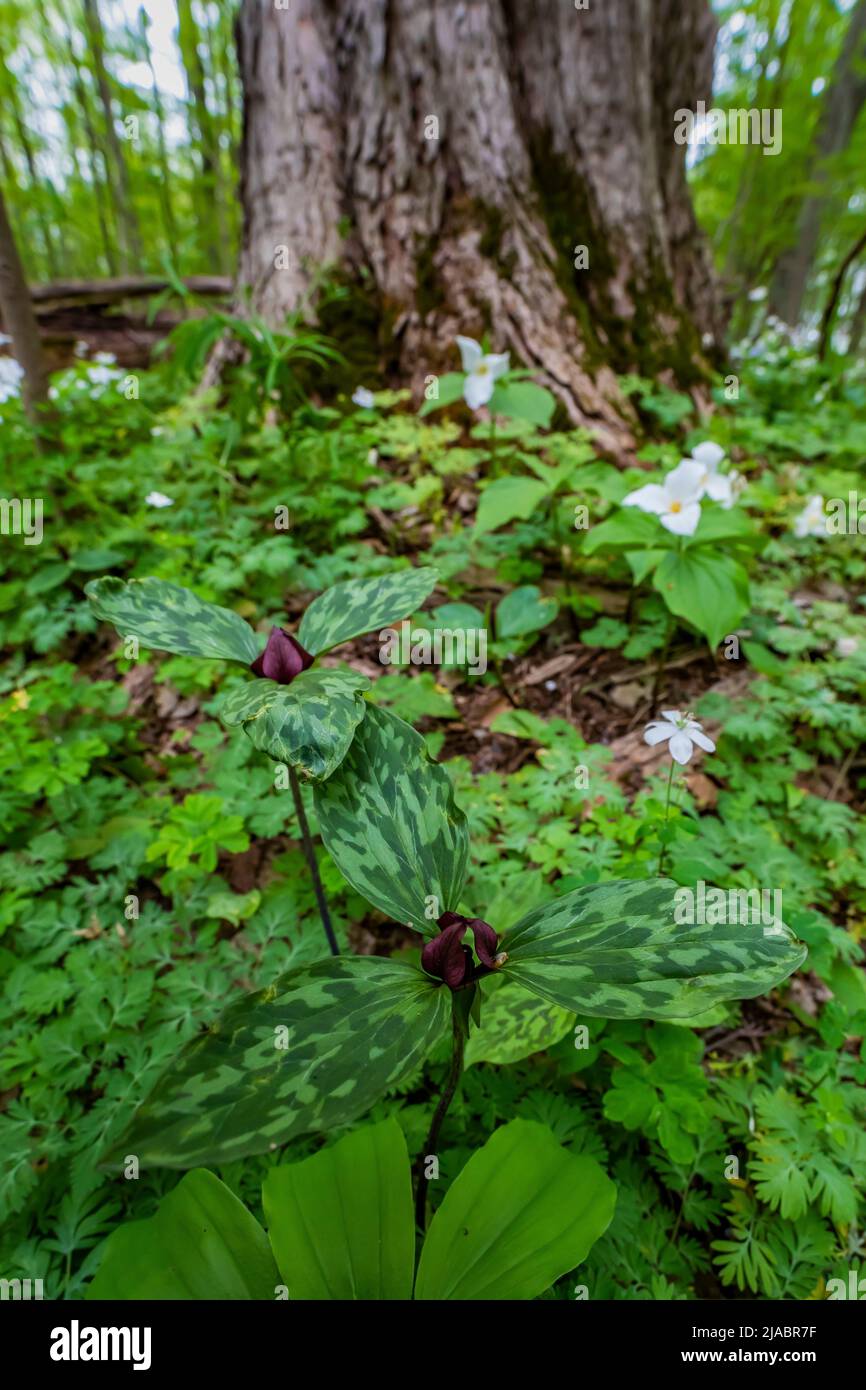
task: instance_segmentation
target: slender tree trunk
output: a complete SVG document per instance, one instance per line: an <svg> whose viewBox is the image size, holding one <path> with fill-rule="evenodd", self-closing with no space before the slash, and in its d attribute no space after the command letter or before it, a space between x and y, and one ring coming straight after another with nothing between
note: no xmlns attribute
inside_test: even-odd
<svg viewBox="0 0 866 1390"><path fill-rule="evenodd" d="M104 60L105 42L97 0L83 0L85 19L92 63L104 119L107 146L117 182L117 215L124 241L126 266L141 271L143 262L143 250L137 218L135 213L126 161L115 126L110 84Z"/></svg>
<svg viewBox="0 0 866 1390"><path fill-rule="evenodd" d="M853 11L825 100L816 138L814 155L810 172L817 189L803 203L799 213L795 242L780 258L771 284L770 309L787 324L795 325L799 320L806 288L818 248L822 221L827 199L826 161L846 148L866 96L866 0L860 0Z"/></svg>
<svg viewBox="0 0 866 1390"><path fill-rule="evenodd" d="M210 111L207 102L204 71L198 48L199 35L190 0L177 0L179 27L179 43L195 117L196 137L201 164L202 177L203 226L207 228L206 250L215 268L226 268L228 252L219 148Z"/></svg>
<svg viewBox="0 0 866 1390"><path fill-rule="evenodd" d="M97 136L88 95L70 33L66 30L64 36L67 55L73 71L72 88L77 102L86 136L89 172L93 191L94 205L100 230L104 255L109 275L113 276L118 273L119 265L113 228L105 207L105 192L110 183L107 161ZM100 175L100 162L103 170Z"/></svg>
<svg viewBox="0 0 866 1390"><path fill-rule="evenodd" d="M38 226L48 274L54 276L59 269L50 222L45 216L41 193L41 183L34 150L20 106L15 76L7 66L5 53L0 50L0 69L4 70L3 85L3 96L9 107L18 142L24 155L31 186L31 204L35 220Z"/></svg>
<svg viewBox="0 0 866 1390"><path fill-rule="evenodd" d="M400 368L420 390L426 375L455 368L454 334L489 335L494 351L510 350L556 392L572 420L590 427L601 447L619 457L632 445L629 412L613 373L631 371L696 387L706 370L701 343L717 344L722 328L709 262L694 219L685 179L685 147L674 142L675 111L710 95L715 24L706 0L606 0L583 10L557 0L294 0L284 9L267 0L242 0L237 29L245 103L241 174L245 221L239 274L259 311L276 324L306 299L318 268L327 264L371 287L379 313L396 341Z"/></svg>
<svg viewBox="0 0 866 1390"><path fill-rule="evenodd" d="M856 357L859 353L860 346L866 326L866 280L865 280L851 321L849 333L848 352L852 357Z"/></svg>
<svg viewBox="0 0 866 1390"><path fill-rule="evenodd" d="M4 329L11 337L15 357L24 371L23 400L28 415L36 422L39 417L39 408L48 405L49 378L38 327L22 265L11 227L2 190L0 188L0 308Z"/></svg>
<svg viewBox="0 0 866 1390"><path fill-rule="evenodd" d="M160 173L160 198L165 232L170 255L176 254L178 239L177 229L173 212L171 191L172 181L165 136L165 115L149 42L147 16L142 6L139 12L139 31L142 45L151 78L154 107L157 127L157 144Z"/></svg>

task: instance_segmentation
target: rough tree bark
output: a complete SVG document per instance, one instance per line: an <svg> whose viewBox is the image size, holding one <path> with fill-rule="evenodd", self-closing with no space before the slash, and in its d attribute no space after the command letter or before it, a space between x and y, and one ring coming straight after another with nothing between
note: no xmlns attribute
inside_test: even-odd
<svg viewBox="0 0 866 1390"><path fill-rule="evenodd" d="M245 103L241 172L245 225L239 272L258 310L276 324L303 301L317 266L340 266L373 288L379 312L398 345L400 366L418 388L427 374L456 366L453 335L489 333L494 351L510 350L554 390L575 422L590 426L602 446L620 456L631 446L628 412L613 373L632 370L696 386L705 368L701 347L719 342L722 326L709 261L696 226L685 179L685 148L674 143L674 111L710 97L715 24L706 0L606 0L581 10L561 0L296 0L280 9L269 0L243 0L237 30ZM581 246L587 248L588 268L576 268Z"/></svg>
<svg viewBox="0 0 866 1390"><path fill-rule="evenodd" d="M49 380L38 327L22 265L9 219L3 194L0 189L0 313L4 327L11 337L14 355L24 372L22 396L28 415L36 421L38 409L45 406L48 400Z"/></svg>
<svg viewBox="0 0 866 1390"><path fill-rule="evenodd" d="M795 242L781 256L775 271L770 292L770 310L791 326L796 325L799 320L806 288L818 248L821 226L827 198L825 161L846 149L861 109L866 101L866 0L860 0L851 17L825 100L816 136L811 172L816 186L814 193L803 201L798 217Z"/></svg>

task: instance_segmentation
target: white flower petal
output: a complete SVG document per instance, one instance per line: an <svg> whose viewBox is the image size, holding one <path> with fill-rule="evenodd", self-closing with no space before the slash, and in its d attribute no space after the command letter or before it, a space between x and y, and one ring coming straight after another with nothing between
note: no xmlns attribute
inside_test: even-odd
<svg viewBox="0 0 866 1390"><path fill-rule="evenodd" d="M709 476L705 485L706 494L713 500L718 502L729 508L733 501L733 488L731 479L726 475L714 473Z"/></svg>
<svg viewBox="0 0 866 1390"><path fill-rule="evenodd" d="M692 459L683 459L679 465L666 475L663 485L670 498L683 502L699 500L705 484L706 467Z"/></svg>
<svg viewBox="0 0 866 1390"><path fill-rule="evenodd" d="M700 503L695 501L680 505L680 510L667 512L660 517L663 526L675 535L693 535L700 521L701 510Z"/></svg>
<svg viewBox="0 0 866 1390"><path fill-rule="evenodd" d="M482 359L484 364L493 378L495 380L509 370L510 362L510 353L504 353L502 354L488 354Z"/></svg>
<svg viewBox="0 0 866 1390"><path fill-rule="evenodd" d="M470 372L465 376L463 393L466 403L474 410L489 402L493 394L495 383L491 373L483 373Z"/></svg>
<svg viewBox="0 0 866 1390"><path fill-rule="evenodd" d="M658 515L668 507L669 501L664 488L658 484L648 484L624 496L622 506L636 506L642 511Z"/></svg>
<svg viewBox="0 0 866 1390"><path fill-rule="evenodd" d="M690 723L687 730L688 736L698 747L708 752L714 752L716 747L715 743L694 724Z"/></svg>
<svg viewBox="0 0 866 1390"><path fill-rule="evenodd" d="M645 742L650 746L654 746L668 739L672 739L678 732L677 725L655 721L647 726L644 735Z"/></svg>
<svg viewBox="0 0 866 1390"><path fill-rule="evenodd" d="M716 443L709 441L697 445L691 451L691 457L699 462L711 472L715 472L719 464L725 457L725 450Z"/></svg>
<svg viewBox="0 0 866 1390"><path fill-rule="evenodd" d="M675 724L682 719L682 713L678 710L662 710L662 718Z"/></svg>
<svg viewBox="0 0 866 1390"><path fill-rule="evenodd" d="M456 341L460 351L463 371L467 373L472 371L481 361L483 356L482 348L478 342L468 337L458 335Z"/></svg>
<svg viewBox="0 0 866 1390"><path fill-rule="evenodd" d="M670 741L669 750L674 760L681 765L687 764L692 755L693 749L692 738L684 731L678 730L675 735Z"/></svg>

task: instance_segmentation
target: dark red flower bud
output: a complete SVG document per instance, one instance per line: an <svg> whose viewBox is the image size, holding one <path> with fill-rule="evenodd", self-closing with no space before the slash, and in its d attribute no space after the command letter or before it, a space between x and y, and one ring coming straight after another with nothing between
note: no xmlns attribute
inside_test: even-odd
<svg viewBox="0 0 866 1390"><path fill-rule="evenodd" d="M484 966L495 968L497 934L489 924L478 918L469 919L452 912L445 912L438 918L439 934L423 947L421 959L422 967L426 972L443 980L452 990L458 988L471 978L475 970L472 952L463 942L466 931L472 929L476 954Z"/></svg>
<svg viewBox="0 0 866 1390"><path fill-rule="evenodd" d="M255 675L269 679L281 684L289 684L304 670L311 666L314 659L291 634L280 628L273 627L264 650L250 666Z"/></svg>

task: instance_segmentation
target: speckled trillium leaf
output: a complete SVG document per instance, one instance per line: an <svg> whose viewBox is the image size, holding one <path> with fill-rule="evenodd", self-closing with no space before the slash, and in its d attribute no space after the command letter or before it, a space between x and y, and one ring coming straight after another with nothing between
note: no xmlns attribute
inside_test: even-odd
<svg viewBox="0 0 866 1390"><path fill-rule="evenodd" d="M260 643L251 627L237 613L201 599L187 588L152 577L125 581L110 576L91 581L84 589L97 617L112 624L122 637L137 637L147 648L200 657L231 660L248 665L259 655Z"/></svg>
<svg viewBox="0 0 866 1390"><path fill-rule="evenodd" d="M100 1166L111 1168L123 1164L124 1155L137 1154L142 1166L181 1168L232 1161L282 1144L294 1136L352 1122L418 1065L450 1026L450 994L411 965L375 957L343 957L322 961L279 978L272 986L233 1003L206 1034L183 1047Z"/></svg>
<svg viewBox="0 0 866 1390"><path fill-rule="evenodd" d="M472 1030L465 1047L464 1062L467 1066L481 1061L501 1065L509 1064L553 1046L573 1028L575 1021L573 1013L530 992L516 981L499 972L481 982L481 1027Z"/></svg>
<svg viewBox="0 0 866 1390"><path fill-rule="evenodd" d="M324 844L347 880L360 893L390 917L429 935L436 934L436 920L442 912L455 909L462 891L469 849L465 816L456 804L448 772L429 758L423 738L403 720L371 704L346 757L337 772L315 792L315 805Z"/></svg>
<svg viewBox="0 0 866 1390"><path fill-rule="evenodd" d="M305 670L286 685L267 679L256 679L233 690L226 699L220 712L223 722L230 726L241 725L255 747L276 761L289 764L309 778L320 780L329 777L343 760L367 708L361 692L370 687L369 679L356 671L317 669Z"/></svg>
<svg viewBox="0 0 866 1390"><path fill-rule="evenodd" d="M298 632L298 640L307 651L316 655L354 637L380 629L410 616L431 593L438 579L438 571L430 567L408 569L366 580L352 580L337 584L325 591L309 605L304 614Z"/></svg>
<svg viewBox="0 0 866 1390"><path fill-rule="evenodd" d="M675 922L675 895L678 885L667 879L613 881L584 887L529 912L502 939L499 946L509 957L501 972L536 994L580 1015L614 1018L687 1019L724 1000L755 997L781 982L803 963L807 950L783 924L683 925Z"/></svg>

